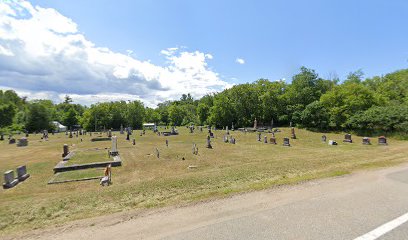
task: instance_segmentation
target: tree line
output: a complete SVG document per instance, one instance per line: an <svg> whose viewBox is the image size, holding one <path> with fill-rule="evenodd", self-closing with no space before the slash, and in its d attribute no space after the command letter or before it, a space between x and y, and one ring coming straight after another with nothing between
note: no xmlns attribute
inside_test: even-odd
<svg viewBox="0 0 408 240"><path fill-rule="evenodd" d="M408 69L399 70L385 75L364 79L362 70L351 72L342 82L339 78L323 79L313 70L302 66L298 73L292 77L291 83L261 79L254 82L236 85L231 88L218 93L207 94L200 99L195 99L189 94L183 94L179 100L165 102L158 104L156 108L145 107L141 101L121 101L97 103L88 107L73 103L70 97L66 95L64 103L55 104L49 100L35 100L29 101L24 97L20 97L12 90L0 91L0 130L4 132L14 130L38 131L52 128L51 121L57 121L71 128L80 125L88 131L107 129L119 129L121 125L131 127L135 129L142 128L143 122L152 122L162 125L175 125L180 126L194 124L221 127L234 125L235 128L252 126L254 119L258 120L258 125L269 126L273 123L274 127L287 126L292 122L295 126L317 131L353 131L363 134L397 134L403 136L408 136Z"/></svg>

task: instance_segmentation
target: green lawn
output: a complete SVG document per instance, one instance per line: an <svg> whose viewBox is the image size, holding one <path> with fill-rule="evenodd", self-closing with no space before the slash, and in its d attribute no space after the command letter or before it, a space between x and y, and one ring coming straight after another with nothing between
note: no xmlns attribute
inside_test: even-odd
<svg viewBox="0 0 408 240"><path fill-rule="evenodd" d="M222 138L224 131L220 130L215 132L216 139L212 139L213 150L205 148L207 131L190 134L187 128L179 128L180 135L167 137L157 135L147 130L145 136L139 136L139 130L130 138L136 138L136 146L125 140L126 136L115 133L118 137L118 148L122 161L122 166L113 168L113 185L101 188L98 181L87 181L48 185L47 182L54 177L53 168L61 159L62 147L64 143L69 144L70 150L78 151L78 162L99 160L107 157L107 149L111 146L111 142L91 142L89 136L69 139L65 134L50 135L50 141L40 141L40 135L29 135L29 146L19 148L4 141L0 142L0 171L4 172L9 169L15 169L18 165L26 164L31 177L24 182L9 190L0 189L0 236L16 232L45 227L54 224L61 224L67 221L134 209L139 209L186 203L212 198L221 197L240 192L262 189L284 184L293 184L312 179L342 175L360 169L391 166L407 161L408 142L389 138L389 146L378 146L375 138L372 145L361 145L362 137L353 136L353 144L342 143L344 134L327 133L327 139L337 140L339 146L330 146L321 142L321 133L315 133L296 128L297 139L291 141L291 147L282 146L283 137L290 137L290 129L282 128L282 132L276 134L278 145L265 144L257 141L257 135L253 133L230 132L237 140L235 145L223 143ZM75 177L95 176L99 171L103 174L103 169L93 171L63 174L57 178L67 179ZM199 155L192 155L192 144L197 143ZM160 158L156 158L156 147L160 152ZM165 138L169 139L169 148L165 144ZM187 169L191 165L198 166L194 169ZM89 151L96 148L102 151Z"/></svg>
<svg viewBox="0 0 408 240"><path fill-rule="evenodd" d="M68 166L78 164L82 164L99 162L112 161L113 159L109 157L108 152L108 150L103 149L101 150L91 149L88 149L84 150L77 150L72 158L67 161L66 160L65 166Z"/></svg>

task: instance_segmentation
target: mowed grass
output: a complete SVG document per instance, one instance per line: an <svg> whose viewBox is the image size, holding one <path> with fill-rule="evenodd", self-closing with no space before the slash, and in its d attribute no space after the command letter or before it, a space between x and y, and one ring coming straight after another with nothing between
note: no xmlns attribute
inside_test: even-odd
<svg viewBox="0 0 408 240"><path fill-rule="evenodd" d="M159 136L148 130L145 136L139 136L139 131L135 131L131 138L136 138L136 146L125 140L126 136L115 132L118 137L118 149L124 165L112 169L113 186L101 187L98 181L90 181L48 185L47 182L54 177L53 168L61 159L62 147L64 143L70 144L70 150L83 151L97 148L102 149L110 147L111 142L91 142L89 135L70 139L64 134L50 135L50 141L40 141L40 135L29 135L29 146L19 148L14 145L9 145L7 141L0 142L0 172L25 164L31 177L24 182L9 190L0 189L0 236L66 222L71 220L80 219L122 211L188 203L205 199L227 196L235 193L263 189L278 185L293 184L312 179L343 175L358 169L390 166L407 161L408 142L389 139L389 146L377 146L377 140L373 138L373 145L361 145L362 137L353 136L353 144L342 143L344 134L326 134L328 139L336 140L340 145L330 146L321 142L321 133L315 133L296 128L297 139L291 140L291 147L282 147L283 137L290 137L290 128L281 128L282 132L276 134L278 145L274 145L258 142L256 133L230 132L237 140L235 145L223 143L222 138L225 132L221 130L215 131L216 138L212 139L213 150L205 148L207 131L190 134L187 128L179 128L180 136ZM103 169L97 169L87 175L82 172L66 174L65 178L90 175L103 175ZM198 156L192 153L193 142L199 149ZM160 158L156 158L156 148L160 149ZM165 145L165 139L169 139L169 147ZM192 164L198 168L189 169ZM105 150L100 152L107 155Z"/></svg>
<svg viewBox="0 0 408 240"><path fill-rule="evenodd" d="M66 161L65 166L69 166L79 164L95 163L98 162L113 161L113 159L109 157L109 155L108 150L102 149L104 150L96 149L86 149L84 150L79 150L75 151L75 153L73 157L71 157L69 161Z"/></svg>

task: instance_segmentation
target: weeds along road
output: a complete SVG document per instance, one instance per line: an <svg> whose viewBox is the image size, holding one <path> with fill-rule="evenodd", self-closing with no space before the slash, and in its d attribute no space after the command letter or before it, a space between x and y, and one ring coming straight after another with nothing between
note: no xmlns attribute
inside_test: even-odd
<svg viewBox="0 0 408 240"><path fill-rule="evenodd" d="M359 172L347 176L309 182L294 186L289 186L263 191L243 194L224 199L211 201L188 206L124 213L70 223L63 227L29 233L25 236L18 236L30 239L110 239L264 239L357 239L408 239L408 223L397 218L408 212L408 164L391 168Z"/></svg>

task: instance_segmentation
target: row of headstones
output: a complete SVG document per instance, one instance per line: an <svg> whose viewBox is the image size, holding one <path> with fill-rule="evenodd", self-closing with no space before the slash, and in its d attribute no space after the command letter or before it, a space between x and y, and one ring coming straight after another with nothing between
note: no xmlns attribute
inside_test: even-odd
<svg viewBox="0 0 408 240"><path fill-rule="evenodd" d="M18 147L27 146L28 146L28 139L26 137L22 137L22 138L18 140L17 145ZM10 138L9 140L9 144L14 144L16 143L16 139L14 138Z"/></svg>
<svg viewBox="0 0 408 240"><path fill-rule="evenodd" d="M381 145L387 145L387 141L386 137L382 136L378 137L378 144ZM344 138L343 142L350 143L354 142L352 140L351 134L346 134ZM362 144L367 145L371 145L371 141L370 138L366 137L363 137L362 140ZM337 145L337 142L333 140L329 140L329 145ZM322 141L325 142L327 141L327 138L324 134L322 137Z"/></svg>
<svg viewBox="0 0 408 240"><path fill-rule="evenodd" d="M16 179L14 176L14 172L13 170L9 170L4 173L4 179L3 188L6 189L11 188L17 185L18 183L24 181L31 175L27 174L26 166L24 164L23 166L19 166L17 169L17 175Z"/></svg>
<svg viewBox="0 0 408 240"><path fill-rule="evenodd" d="M224 143L229 143L234 144L236 143L236 139L231 135L232 136L226 135L224 135L223 139Z"/></svg>

